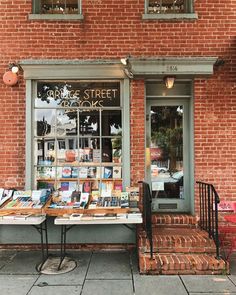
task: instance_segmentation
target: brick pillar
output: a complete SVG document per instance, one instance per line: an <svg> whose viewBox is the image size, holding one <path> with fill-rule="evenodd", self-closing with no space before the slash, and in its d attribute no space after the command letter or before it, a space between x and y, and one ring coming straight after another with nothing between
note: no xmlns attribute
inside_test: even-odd
<svg viewBox="0 0 236 295"><path fill-rule="evenodd" d="M144 180L145 174L145 82L142 78L142 80L136 80L132 81L131 86L131 145L131 185L137 185L138 181Z"/></svg>

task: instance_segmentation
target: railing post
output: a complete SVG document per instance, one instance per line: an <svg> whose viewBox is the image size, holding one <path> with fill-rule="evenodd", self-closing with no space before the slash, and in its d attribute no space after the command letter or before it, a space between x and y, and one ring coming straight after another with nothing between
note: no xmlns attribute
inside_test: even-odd
<svg viewBox="0 0 236 295"><path fill-rule="evenodd" d="M207 196L208 200L208 234L210 238L212 237L211 226L211 202L210 204L211 198L210 200L211 192L211 186L209 185L207 186L208 194Z"/></svg>

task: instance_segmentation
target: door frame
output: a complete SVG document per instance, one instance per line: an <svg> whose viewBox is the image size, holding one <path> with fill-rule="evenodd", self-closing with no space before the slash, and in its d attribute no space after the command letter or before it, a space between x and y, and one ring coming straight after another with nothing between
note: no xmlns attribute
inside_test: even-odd
<svg viewBox="0 0 236 295"><path fill-rule="evenodd" d="M152 207L154 212L172 212L181 213L194 213L194 156L193 158L194 151L193 120L193 101L192 97L183 97L179 96L177 97L158 97L149 99L148 97L146 100L146 151L150 150L149 149L150 139L150 110L151 106L165 106L184 105L184 107L187 111L184 112L183 123L183 153L187 159L183 162L185 174L184 175L184 189L185 193L189 196L187 200L185 200L185 206L183 206L183 200L177 199L170 199L160 198L156 202L154 198ZM150 160L146 156L146 161L145 178L148 183L151 184L150 171ZM177 209L171 209L170 206L166 209L157 209L158 204L177 204Z"/></svg>

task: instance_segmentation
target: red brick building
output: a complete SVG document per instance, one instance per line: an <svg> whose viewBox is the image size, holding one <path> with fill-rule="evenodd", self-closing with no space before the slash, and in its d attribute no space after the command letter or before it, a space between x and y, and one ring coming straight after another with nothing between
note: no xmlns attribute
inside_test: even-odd
<svg viewBox="0 0 236 295"><path fill-rule="evenodd" d="M75 157L82 155L82 149L102 150L98 163L103 167L120 167L122 175L112 182L114 187L136 185L141 179L152 183L154 212L165 213L199 215L199 200L196 183L200 180L214 184L221 200L236 201L236 136L236 31L235 14L236 4L232 1L204 1L150 1L146 0L132 1L95 0L65 1L2 0L0 7L0 68L2 75L9 70L9 64L15 63L21 66L18 76L18 83L11 87L0 81L1 102L0 163L0 187L31 188L51 186L52 180L46 182L48 178L54 179L54 185L58 187L63 182L58 174L67 150L77 150ZM104 160L106 139L110 141L113 160ZM174 86L168 90L162 80L167 77L174 77ZM53 166L50 157L56 158L55 171L47 168ZM66 117L65 109L74 109L74 114ZM118 164L114 159L115 150L120 150ZM65 127L59 132L60 116L64 117L60 124ZM92 107L94 113L90 116L87 112ZM119 60L126 57L126 66ZM103 178L100 174L98 183ZM82 179L77 174L78 182Z"/></svg>

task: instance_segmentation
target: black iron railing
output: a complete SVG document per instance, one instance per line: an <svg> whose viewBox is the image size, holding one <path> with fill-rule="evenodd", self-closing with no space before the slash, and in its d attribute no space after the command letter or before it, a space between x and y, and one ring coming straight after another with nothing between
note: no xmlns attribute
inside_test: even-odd
<svg viewBox="0 0 236 295"><path fill-rule="evenodd" d="M153 258L153 249L152 230L152 197L149 184L145 182L141 182L142 186L143 194L143 226L150 244L150 254L152 260Z"/></svg>
<svg viewBox="0 0 236 295"><path fill-rule="evenodd" d="M219 260L220 255L219 250L219 245L218 224L218 204L220 201L219 197L213 185L208 183L197 181L198 186L199 190L200 208L200 217L199 224L200 228L208 232L209 236L209 237L213 239L216 245L216 256Z"/></svg>

